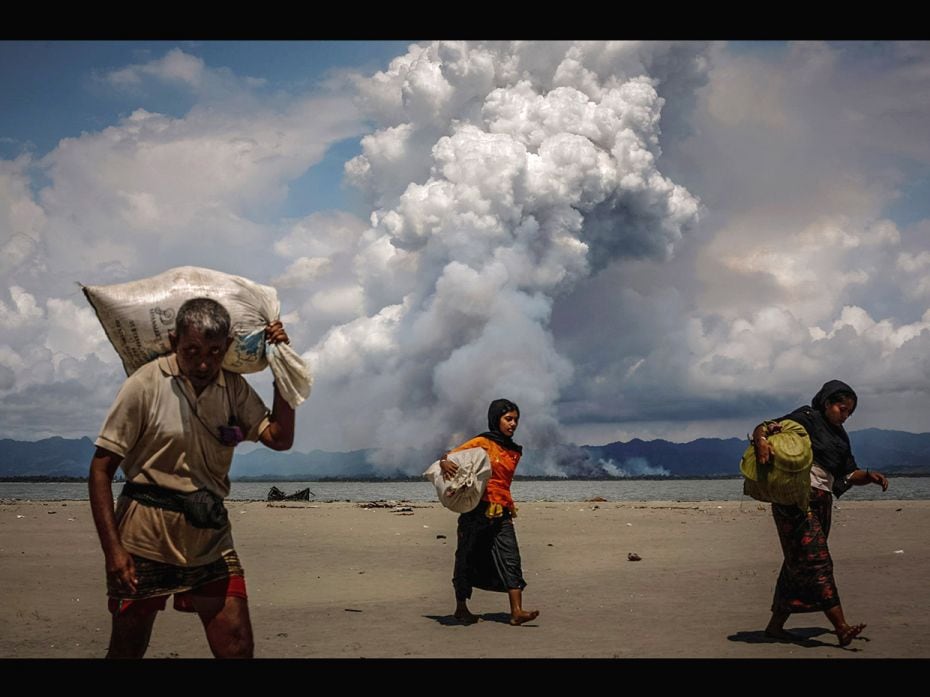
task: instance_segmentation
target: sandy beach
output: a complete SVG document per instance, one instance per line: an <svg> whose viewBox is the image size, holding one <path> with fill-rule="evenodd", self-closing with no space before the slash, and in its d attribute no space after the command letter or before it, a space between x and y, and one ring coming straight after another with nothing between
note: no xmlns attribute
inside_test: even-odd
<svg viewBox="0 0 930 697"><path fill-rule="evenodd" d="M542 611L539 619L522 628L507 625L507 596L476 590L470 608L485 619L472 627L454 624L451 579L457 516L436 504L403 504L411 509L365 508L356 503L302 503L228 502L237 549L245 566L258 658L455 657L664 658L930 658L930 546L930 501L838 502L830 541L839 589L848 621L869 624L862 637L841 650L822 613L793 616L786 627L808 637L802 645L768 641L763 635L781 555L768 505L746 499L738 502L538 502L521 504L517 527L526 578L525 607ZM0 658L87 658L104 656L109 634L102 557L87 501L0 503L0 582L5 596L0 611ZM156 621L148 657L210 657L197 616L174 612L170 607ZM628 561L631 551L642 560Z"/></svg>

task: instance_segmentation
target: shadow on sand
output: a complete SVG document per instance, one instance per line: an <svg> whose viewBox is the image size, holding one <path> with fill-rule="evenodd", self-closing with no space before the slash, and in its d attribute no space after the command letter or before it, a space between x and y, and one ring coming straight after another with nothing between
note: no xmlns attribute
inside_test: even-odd
<svg viewBox="0 0 930 697"><path fill-rule="evenodd" d="M794 641L767 636L763 630L751 631L740 631L727 637L731 641L753 644L792 644L808 648L821 647L830 647L839 648L834 633L830 630L820 627L803 627L799 628L790 628L790 632L799 638ZM842 648L852 651L859 651L853 644ZM832 640L825 642L815 638L826 635ZM853 641L869 641L865 636L858 636Z"/></svg>
<svg viewBox="0 0 930 697"><path fill-rule="evenodd" d="M468 626L474 623L468 623L457 619L452 615L444 615L440 616L432 615L424 615L423 617L430 619L444 626ZM510 613L485 613L479 615L480 619L479 621L500 623L510 625ZM520 625L524 627L539 627L534 621Z"/></svg>

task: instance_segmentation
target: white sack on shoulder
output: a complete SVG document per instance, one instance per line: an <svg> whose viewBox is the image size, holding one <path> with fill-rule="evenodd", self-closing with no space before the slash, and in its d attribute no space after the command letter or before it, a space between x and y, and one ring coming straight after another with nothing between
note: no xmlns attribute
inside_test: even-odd
<svg viewBox="0 0 930 697"><path fill-rule="evenodd" d="M422 474L432 481L437 491L438 499L443 506L455 512L464 513L473 510L479 503L484 493L487 482L491 475L491 466L487 453L483 448L476 447L450 453L446 458L459 466L455 476L444 481L438 459Z"/></svg>
<svg viewBox="0 0 930 697"><path fill-rule="evenodd" d="M289 346L265 344L264 326L280 318L280 305L275 288L256 283L246 278L204 268L187 266L174 268L152 277L126 283L100 286L82 286L82 290L95 311L108 337L121 359L127 375L157 357L171 352L167 333L174 330L176 312L185 301L198 297L210 298L222 304L230 314L233 340L222 367L237 373L258 372L270 365L280 392L294 409L309 396L313 380L309 368L297 352Z"/></svg>

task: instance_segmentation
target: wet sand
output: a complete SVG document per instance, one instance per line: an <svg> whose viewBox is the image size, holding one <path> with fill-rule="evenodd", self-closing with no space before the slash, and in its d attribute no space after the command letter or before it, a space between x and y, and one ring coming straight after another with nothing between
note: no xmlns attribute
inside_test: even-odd
<svg viewBox="0 0 930 697"><path fill-rule="evenodd" d="M930 501L838 502L830 542L837 583L848 621L869 624L861 637L841 650L823 613L793 615L786 627L807 637L801 645L766 640L763 633L782 556L768 506L748 499L739 502L539 502L522 504L516 524L527 583L524 607L541 610L540 618L522 627L509 627L506 595L476 590L469 607L484 620L468 627L454 623L451 579L457 516L435 504L403 504L409 511L363 507L355 503L228 503L238 552L245 567L258 658L480 657L639 658L930 658L930 543ZM87 502L0 502L0 658L102 658L109 636L102 557ZM198 617L169 609L156 622L148 657L210 657ZM628 553L639 554L641 561L628 561Z"/></svg>

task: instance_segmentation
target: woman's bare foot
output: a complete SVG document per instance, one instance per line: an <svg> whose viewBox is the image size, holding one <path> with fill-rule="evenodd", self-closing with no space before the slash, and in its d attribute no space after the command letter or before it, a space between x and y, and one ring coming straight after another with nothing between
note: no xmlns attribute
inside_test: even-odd
<svg viewBox="0 0 930 697"><path fill-rule="evenodd" d="M511 614L510 624L514 626L519 626L534 619L539 616L539 611L526 611L522 609Z"/></svg>
<svg viewBox="0 0 930 697"><path fill-rule="evenodd" d="M784 629L784 625L790 617L790 613L774 609L770 620L765 629L765 636L782 641L797 642L803 638Z"/></svg>
<svg viewBox="0 0 930 697"><path fill-rule="evenodd" d="M783 641L794 642L802 641L804 638L787 630L782 627L774 628L768 626L765 630L765 636L771 638Z"/></svg>
<svg viewBox="0 0 930 697"><path fill-rule="evenodd" d="M846 625L842 628L836 631L839 641L839 646L842 647L848 646L852 641L857 636L865 629L866 625L864 624L859 624L855 625Z"/></svg>

